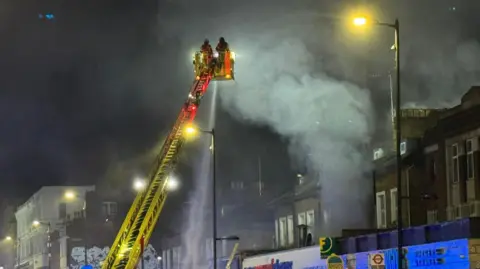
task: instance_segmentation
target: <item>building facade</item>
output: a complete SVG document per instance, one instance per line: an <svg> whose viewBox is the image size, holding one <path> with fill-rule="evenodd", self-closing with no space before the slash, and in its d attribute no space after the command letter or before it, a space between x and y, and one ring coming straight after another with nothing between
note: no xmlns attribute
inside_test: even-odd
<svg viewBox="0 0 480 269"><path fill-rule="evenodd" d="M403 209L403 224L407 226L429 224L463 218L480 216L479 156L480 118L480 87L474 86L463 97L459 105L450 109L438 110L424 110L412 109L403 111L402 116L403 121L402 128L402 171ZM377 228L392 228L396 226L396 202L397 188L395 162L395 157L390 154L380 154L378 150L374 153L375 167L375 204Z"/></svg>
<svg viewBox="0 0 480 269"><path fill-rule="evenodd" d="M480 109L480 87L472 87L462 98L461 104L444 113L436 126L426 135L424 152L429 163L430 181L443 199L438 203L429 203L428 210L429 222L480 216L480 188L479 167Z"/></svg>
<svg viewBox="0 0 480 269"><path fill-rule="evenodd" d="M65 230L66 223L71 219L82 216L84 211L86 193L95 190L94 186L51 186L47 187L43 187L27 200L28 201L16 209L15 216L17 223L17 229L16 247L17 245L16 258L17 268L49 268L51 261L51 249L52 241L51 234L55 232ZM67 246L60 246L64 250Z"/></svg>
<svg viewBox="0 0 480 269"><path fill-rule="evenodd" d="M319 188L318 181L309 175L299 174L296 177L296 184L293 192L287 193L280 199L271 204L276 207L275 214L275 223L274 248L285 248L300 247L313 244L313 238L317 238L320 234L320 226L318 221L320 209L320 201L318 198Z"/></svg>

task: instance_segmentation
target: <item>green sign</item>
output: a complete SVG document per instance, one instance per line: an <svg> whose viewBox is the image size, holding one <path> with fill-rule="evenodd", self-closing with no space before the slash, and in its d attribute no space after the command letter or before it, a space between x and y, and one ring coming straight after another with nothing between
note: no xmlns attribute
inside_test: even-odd
<svg viewBox="0 0 480 269"><path fill-rule="evenodd" d="M343 259L339 256L334 254L331 254L327 259L327 268L330 269L344 269L345 266L344 263Z"/></svg>
<svg viewBox="0 0 480 269"><path fill-rule="evenodd" d="M322 260L323 259L325 259L335 252L336 252L336 241L334 238L328 237L320 237L319 240L320 252Z"/></svg>

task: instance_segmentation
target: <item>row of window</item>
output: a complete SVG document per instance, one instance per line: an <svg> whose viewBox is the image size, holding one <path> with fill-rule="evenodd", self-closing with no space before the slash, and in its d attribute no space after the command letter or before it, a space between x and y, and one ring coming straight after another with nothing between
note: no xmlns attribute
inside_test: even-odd
<svg viewBox="0 0 480 269"><path fill-rule="evenodd" d="M102 212L105 217L109 217L114 216L116 215L118 211L117 204L116 202L103 202L102 205ZM65 203L60 203L59 206L59 218L62 219L70 220L71 216L67 213L67 204ZM83 210L79 211L75 211L73 215L73 219L81 218L85 217L85 214Z"/></svg>
<svg viewBox="0 0 480 269"><path fill-rule="evenodd" d="M275 220L275 236L277 244L281 247L289 246L294 244L294 233L296 230L294 226L294 220L293 215L287 215L289 216L278 218L280 219ZM305 212L299 213L297 216L297 225L307 225L307 234L311 234L313 238L313 234L315 225L315 219L314 210L310 210Z"/></svg>
<svg viewBox="0 0 480 269"><path fill-rule="evenodd" d="M26 238L20 241L17 250L17 256L21 260L22 260L32 255L42 253L46 253L47 249L48 249L47 242L48 238L46 233L47 232L42 230L38 230L33 236Z"/></svg>
<svg viewBox="0 0 480 269"><path fill-rule="evenodd" d="M234 190L241 190L245 189L245 185L243 181L231 181L230 184L231 189ZM259 192L261 193L264 188L264 182L260 181L256 184L255 188L258 188Z"/></svg>
<svg viewBox="0 0 480 269"><path fill-rule="evenodd" d="M236 190L234 189L238 190L242 190L244 189L244 185L243 181L231 181L231 189Z"/></svg>

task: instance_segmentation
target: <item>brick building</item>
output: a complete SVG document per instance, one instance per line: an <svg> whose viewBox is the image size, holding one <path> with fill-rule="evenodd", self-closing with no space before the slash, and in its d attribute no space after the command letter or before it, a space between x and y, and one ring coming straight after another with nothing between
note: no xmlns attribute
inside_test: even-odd
<svg viewBox="0 0 480 269"><path fill-rule="evenodd" d="M434 202L428 203L428 214L430 223L440 221L451 220L459 218L480 216L479 159L480 115L480 86L473 87L462 97L461 104L443 113L436 126L427 132L424 141L425 146L424 151L428 165L426 170L429 182L439 198Z"/></svg>
<svg viewBox="0 0 480 269"><path fill-rule="evenodd" d="M478 142L480 134L480 87L474 86L463 97L460 105L449 109L441 110L407 109L402 111L402 184L403 196L407 196L403 201L403 225L412 226L480 215L480 189L478 180L479 168ZM395 156L392 151L384 150L377 150L374 154L375 200L377 228L392 228L396 226L396 201L397 189ZM389 153L381 155L385 151Z"/></svg>

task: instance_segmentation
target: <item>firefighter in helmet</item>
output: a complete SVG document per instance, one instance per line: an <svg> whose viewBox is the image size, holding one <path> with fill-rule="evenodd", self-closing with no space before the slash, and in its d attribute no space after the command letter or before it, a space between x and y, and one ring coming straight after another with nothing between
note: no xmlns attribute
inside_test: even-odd
<svg viewBox="0 0 480 269"><path fill-rule="evenodd" d="M229 49L229 45L228 44L225 40L224 37L220 37L219 42L216 47L216 51L218 52L218 60L219 68L222 68L223 64L224 64L225 54Z"/></svg>
<svg viewBox="0 0 480 269"><path fill-rule="evenodd" d="M201 47L201 51L203 58L204 67L208 67L210 64L211 60L213 56L213 51L208 39L205 39L204 42Z"/></svg>

